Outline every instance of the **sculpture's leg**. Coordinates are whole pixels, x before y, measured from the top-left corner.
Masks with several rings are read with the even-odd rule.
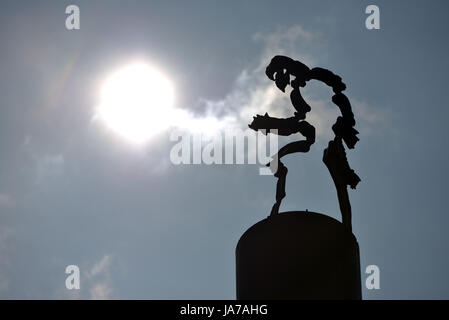
[[[342,216],[342,222],[352,233],[352,221],[351,223],[352,218],[351,207],[347,189],[347,185],[338,184],[340,185],[336,185],[337,193],[339,204],[340,209]]]
[[[328,147],[324,151],[323,156],[323,160],[329,171],[336,187],[340,210],[342,217],[342,223],[352,232],[351,215],[352,217],[350,201],[348,195],[347,186],[349,185],[354,188],[360,180],[360,179],[350,167],[347,161],[346,154],[341,139],[336,138],[334,141],[330,141]]]
[[[280,205],[282,200],[285,196],[286,195],[285,191],[286,177],[288,171],[287,167],[285,167],[281,161],[278,161],[277,172],[273,175],[278,178],[276,189],[276,201],[272,208],[270,216],[272,216],[278,214]]]

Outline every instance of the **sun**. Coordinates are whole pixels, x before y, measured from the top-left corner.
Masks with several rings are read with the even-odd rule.
[[[158,133],[167,128],[170,124],[170,117],[173,111],[174,97],[174,90],[172,85],[168,78],[158,70],[151,66],[144,63],[137,63],[125,67],[112,74],[105,82],[101,90],[100,103],[97,109],[97,115],[111,129],[129,141],[138,144],[145,143]]]

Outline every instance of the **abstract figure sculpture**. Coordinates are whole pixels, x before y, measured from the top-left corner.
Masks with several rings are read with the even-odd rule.
[[[287,118],[272,118],[268,114],[255,116],[249,127],[254,130],[262,130],[264,134],[272,133],[284,136],[299,133],[304,136],[305,140],[292,142],[282,147],[274,157],[272,162],[268,164],[277,179],[276,201],[272,208],[270,216],[278,214],[281,201],[286,195],[285,188],[287,169],[280,160],[285,155],[298,152],[308,152],[315,141],[315,128],[305,120],[307,112],[312,111],[310,107],[301,95],[300,88],[305,86],[307,81],[318,80],[331,87],[335,93],[331,100],[339,107],[341,114],[332,127],[335,137],[329,143],[323,154],[323,160],[329,171],[336,187],[343,224],[352,232],[351,219],[351,208],[347,190],[347,186],[355,189],[360,179],[350,167],[347,160],[343,140],[349,149],[353,149],[358,140],[358,131],[354,129],[355,121],[349,100],[342,92],[346,87],[339,76],[326,69],[320,68],[314,68],[310,69],[304,64],[288,57],[279,55],[274,57],[266,69],[266,74],[283,93],[288,84],[293,88],[290,95],[291,102],[296,111],[293,117]],[[296,78],[290,80],[291,75]]]

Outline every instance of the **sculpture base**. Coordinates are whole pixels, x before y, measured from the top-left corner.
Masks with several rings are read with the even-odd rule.
[[[340,222],[328,216],[312,212],[297,211],[282,213],[263,220],[250,227],[241,237],[236,248],[236,263],[237,299],[361,299],[361,286],[359,248],[355,236]]]

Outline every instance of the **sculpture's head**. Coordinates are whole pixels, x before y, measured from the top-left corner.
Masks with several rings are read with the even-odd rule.
[[[287,85],[291,85],[294,90],[300,87],[304,87],[306,85],[306,81],[310,80],[308,77],[310,70],[306,65],[300,62],[285,56],[278,55],[272,58],[270,63],[267,67],[265,72],[269,79],[275,81],[276,85],[280,90],[284,92]],[[294,76],[296,78],[290,81],[290,76]]]
[[[285,93],[285,89],[289,84],[293,89],[290,95],[291,101],[293,106],[296,110],[295,117],[300,120],[305,119],[307,112],[311,111],[311,108],[303,98],[300,92],[299,88],[305,86],[307,81],[312,80],[317,80],[331,87],[335,94],[331,99],[341,110],[342,116],[337,118],[336,122],[332,128],[336,136],[343,139],[348,147],[352,149],[358,140],[358,131],[354,129],[355,123],[354,115],[351,109],[351,105],[348,98],[341,92],[346,89],[346,85],[342,81],[341,77],[326,69],[317,67],[311,69],[301,62],[285,56],[278,55],[273,57],[266,69],[266,73],[267,77],[275,82],[276,86]],[[289,78],[293,76],[293,81]]]

